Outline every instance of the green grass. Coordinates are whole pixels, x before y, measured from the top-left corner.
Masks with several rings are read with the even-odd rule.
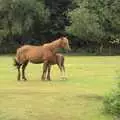
[[[42,71],[42,65],[29,64],[27,68],[26,74],[29,80],[26,82],[16,82],[17,70],[13,66],[12,56],[0,56],[0,120],[112,120],[112,116],[106,115],[103,111],[103,98],[106,93],[109,92],[116,82],[115,79],[117,78],[116,71],[120,71],[120,57],[116,56],[111,57],[79,56],[66,56],[65,66],[66,66],[67,75],[68,79],[66,80],[60,80],[60,74],[59,70],[57,66],[53,66],[52,73],[51,72],[52,78],[52,82],[44,82],[40,80]]]

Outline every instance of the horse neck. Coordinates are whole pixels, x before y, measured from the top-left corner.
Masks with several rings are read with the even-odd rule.
[[[51,49],[53,51],[54,51],[59,48],[61,48],[61,41],[59,39],[50,43],[49,44],[48,46],[50,50]]]

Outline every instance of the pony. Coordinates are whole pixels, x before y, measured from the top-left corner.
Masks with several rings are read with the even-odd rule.
[[[68,41],[67,37],[61,37],[59,38],[54,41],[53,42],[38,46],[28,45],[24,45],[17,49],[16,56],[14,60],[14,64],[17,68],[18,72],[17,79],[19,81],[21,77],[21,72],[20,70],[22,66],[22,78],[24,81],[27,80],[25,76],[25,69],[28,63],[30,62],[34,64],[39,64],[43,63],[43,71],[41,79],[44,80],[45,80],[47,72],[48,70],[48,75],[47,79],[50,80],[50,72],[49,72],[51,68],[51,65],[56,63],[59,61],[55,60],[57,58],[56,54],[56,50],[59,48],[63,48],[68,50],[72,50],[71,49],[69,45],[69,39]],[[60,67],[59,67],[60,69],[62,68]]]

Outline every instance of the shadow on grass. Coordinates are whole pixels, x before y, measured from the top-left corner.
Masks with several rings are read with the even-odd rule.
[[[66,56],[77,56],[75,57],[80,56],[118,56],[120,54],[110,54],[112,55],[107,54],[103,54],[91,53],[82,53],[76,52],[78,53],[62,53]]]
[[[103,100],[103,96],[98,95],[94,94],[81,94],[76,96],[84,99],[90,99]]]
[[[19,95],[17,96],[23,95],[27,95],[27,96],[31,95],[29,96],[34,95],[49,95],[49,96],[57,94],[57,95],[61,92],[57,91],[51,91],[47,90],[35,91],[23,90],[22,88],[22,92],[19,88],[19,90],[13,91],[9,92],[11,91],[7,91],[9,90],[3,92],[2,90],[0,93],[2,95],[9,95],[6,97],[13,97],[13,95]],[[74,94],[72,97],[72,98],[76,97],[82,99],[84,99],[89,100],[87,99],[92,100],[99,100],[99,101],[103,100],[104,97],[99,95],[88,93],[90,94]],[[70,94],[68,96],[70,95],[71,98],[71,95]]]

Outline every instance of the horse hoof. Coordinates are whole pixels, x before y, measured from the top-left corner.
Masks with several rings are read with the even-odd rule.
[[[25,83],[27,80],[28,79],[24,79]]]
[[[51,81],[51,79],[46,79],[49,81]]]
[[[22,78],[23,81],[27,81],[27,79],[26,78]]]
[[[52,81],[50,80],[52,79],[48,78],[45,80]]]

